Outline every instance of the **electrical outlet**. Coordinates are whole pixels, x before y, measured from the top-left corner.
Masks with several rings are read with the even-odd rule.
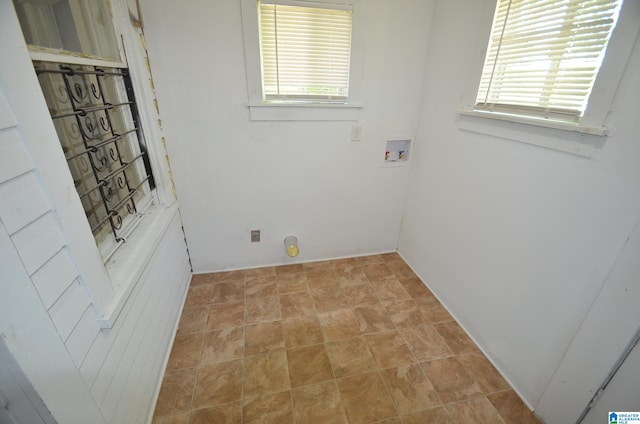
[[[362,125],[358,124],[352,124],[351,133],[351,140],[354,141],[359,141],[361,140],[362,132]]]
[[[261,234],[260,230],[251,230],[251,242],[253,243],[262,241],[261,240]]]

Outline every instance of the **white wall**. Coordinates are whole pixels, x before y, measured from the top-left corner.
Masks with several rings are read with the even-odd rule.
[[[11,3],[3,0],[0,5],[0,171],[0,337],[12,359],[58,423],[145,423],[153,407],[190,276],[188,257],[179,218],[175,208],[148,262],[139,264],[141,272],[113,327],[101,330],[96,314],[100,309],[92,304],[97,294],[88,288],[97,286],[90,276],[107,274],[100,258],[97,267],[81,260],[87,255],[74,242],[78,233],[86,232],[96,250],[42,94]],[[74,222],[68,218],[76,213],[80,206],[80,218]],[[81,271],[88,267],[94,271],[88,276]],[[11,383],[0,378],[0,387]]]
[[[640,122],[637,118],[637,100],[640,94],[640,52],[637,42],[606,122],[613,133],[601,142],[556,131],[517,124],[494,124],[457,116],[456,111],[477,87],[493,13],[494,0],[438,1],[435,6],[423,90],[423,97],[410,186],[399,246],[401,253],[533,407],[537,406],[563,355],[611,271],[640,214]],[[574,143],[591,158],[556,151],[484,133],[488,126],[491,131],[511,131],[527,142],[537,139]],[[563,414],[561,404],[543,411],[548,423],[570,422],[555,419]],[[585,367],[581,372],[597,376],[602,370]],[[617,338],[621,350],[627,333],[619,332]],[[566,387],[555,394],[570,393],[573,387]]]
[[[364,74],[361,81],[364,105],[359,120],[363,127],[362,142],[350,142],[351,122],[258,122],[249,120],[245,63],[240,1],[191,1],[188,6],[170,0],[143,0],[142,7],[150,59],[167,137],[167,143],[194,271],[199,272],[287,262],[282,240],[290,233],[298,236],[301,250],[300,261],[395,250],[401,221],[409,168],[379,168],[384,153],[381,142],[384,133],[415,133],[424,63],[430,25],[432,2],[420,0],[385,1],[369,0],[358,2],[358,13],[364,25],[365,46],[356,47],[364,50]],[[251,229],[262,229],[262,243],[251,245],[249,235]]]

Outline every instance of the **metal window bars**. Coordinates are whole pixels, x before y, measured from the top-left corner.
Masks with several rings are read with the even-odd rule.
[[[45,62],[34,62],[35,67],[68,164],[93,234],[99,247],[112,233],[116,246],[124,242],[126,237],[142,216],[140,205],[150,203],[150,192],[155,186],[145,143],[139,123],[138,111],[129,74],[127,69],[61,64]]]

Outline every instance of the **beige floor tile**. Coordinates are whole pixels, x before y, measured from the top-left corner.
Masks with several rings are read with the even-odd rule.
[[[489,361],[482,354],[458,355],[458,360],[469,374],[479,385],[486,395],[487,394],[501,391],[511,388]]]
[[[343,401],[347,417],[350,423],[358,424],[371,423],[395,417],[397,414],[392,400],[378,372],[373,372],[365,374],[343,378],[337,380],[338,387]]]
[[[428,378],[436,389],[441,399],[445,404],[462,401],[481,396],[483,393],[479,385],[475,382],[456,358],[454,357],[425,362],[420,364]]]
[[[290,318],[282,321],[283,330],[286,348],[289,349],[323,343],[324,339],[318,319],[314,316],[306,316],[302,317]]]
[[[282,349],[285,347],[283,330],[281,321],[274,321],[266,323],[260,323],[246,326],[244,334],[244,355],[247,356],[262,354],[273,350]]]
[[[345,413],[341,398],[335,380],[315,385],[311,385],[298,388],[292,390],[293,406],[296,423],[327,423],[338,424],[342,423],[347,424]]]
[[[337,280],[341,287],[346,287],[368,283],[370,282],[363,270],[359,267],[351,267],[349,268],[344,268],[336,269],[336,276]]]
[[[402,417],[402,424],[450,424],[454,422],[449,415],[445,407],[440,407],[409,414]],[[461,422],[459,424],[465,424],[467,423]],[[515,422],[512,424],[516,424]]]
[[[242,375],[243,373],[242,360],[236,360],[215,364],[210,366],[199,368],[197,373],[195,390],[193,398],[193,408],[198,409],[236,401],[241,399],[242,385]]]
[[[234,271],[227,271],[215,273],[213,275],[213,282],[234,281],[244,281],[246,273],[244,270],[238,270]]]
[[[416,364],[411,364],[393,368],[385,369],[380,372],[383,378],[400,415],[408,414],[422,410],[437,407],[442,405],[439,397],[435,389],[425,376],[421,368]]]
[[[280,350],[272,351],[262,355],[253,356],[245,358],[244,365],[244,384],[243,393],[245,399],[283,391],[290,388],[286,351],[282,349]]]
[[[307,271],[312,271],[329,269],[333,269],[333,265],[330,260],[326,260],[324,261],[320,261],[303,263],[303,270],[309,272]]]
[[[343,286],[342,290],[345,298],[351,307],[365,306],[379,304],[380,301],[373,287],[370,283],[361,284],[348,286]]]
[[[414,327],[430,323],[429,322],[422,312],[420,305],[413,300],[407,300],[403,301],[384,304],[384,305],[397,328],[401,328]]]
[[[347,302],[339,288],[331,291],[323,292],[312,292],[312,296],[314,301],[315,308],[319,313],[331,311],[350,307]]]
[[[293,411],[290,391],[285,391],[280,393],[267,395],[244,401],[243,408],[243,424],[293,424]]]
[[[277,266],[275,267],[276,275],[281,275],[291,273],[299,273],[304,271],[303,266],[302,264],[293,264],[291,265],[287,265]]]
[[[386,280],[382,280],[372,281],[371,283],[378,297],[383,303],[403,301],[411,299],[411,297],[402,284],[396,279],[388,279]]]
[[[367,344],[361,336],[355,338],[345,339],[332,342],[326,344],[326,349],[336,378],[339,378],[366,373],[377,370],[377,365],[371,353]]]
[[[434,297],[430,290],[429,290],[419,278],[416,277],[412,278],[404,278],[398,279],[408,293],[410,294],[412,298],[424,298],[422,297],[430,298]]]
[[[197,285],[189,287],[187,295],[184,306],[186,308],[194,306],[205,305],[210,303],[211,294],[213,289],[213,284],[205,284],[201,285]]]
[[[203,339],[203,333],[197,333],[181,336],[176,336],[166,370],[171,371],[178,369],[189,368],[194,368],[198,366]]]
[[[361,333],[365,334],[393,330],[396,328],[386,310],[381,304],[376,305],[353,308],[354,314]]]
[[[339,310],[317,314],[321,328],[324,335],[324,341],[330,341],[353,337],[360,334],[360,330],[355,320],[353,313],[351,309],[341,309]]]
[[[533,424],[539,424],[539,422],[531,411],[526,406],[513,390],[508,390],[488,395],[489,400],[497,410],[506,423]]]
[[[270,267],[264,267],[248,269],[245,271],[245,275],[246,279],[253,277],[257,277],[274,276],[276,275],[275,269],[276,268],[272,266]]]
[[[250,301],[248,298],[245,307],[245,320],[246,324],[249,324],[279,320],[281,320],[279,299],[277,295],[260,297]]]
[[[283,294],[305,291],[309,290],[306,279],[305,273],[291,273],[277,276],[276,280],[278,293],[282,295]]]
[[[153,418],[152,424],[189,424],[190,413],[186,412],[188,413],[183,413],[175,415],[165,416],[158,416]]]
[[[209,308],[207,328],[209,330],[214,330],[237,327],[244,325],[244,302],[232,302],[230,303],[212,304]]]
[[[435,302],[428,306],[423,306],[424,315],[426,316],[430,323],[435,324],[443,322],[453,321],[453,317],[447,311],[439,302]],[[423,299],[418,299],[419,302],[426,298],[421,298]]]
[[[540,424],[534,416],[425,285],[395,252],[365,257],[207,274],[193,275],[152,424],[200,424],[209,423],[244,424],[369,423],[382,424],[497,423]]]
[[[421,326],[403,329],[400,331],[418,361],[425,361],[453,356],[453,354],[446,341],[432,325],[429,324]]]
[[[277,287],[276,277],[270,277],[268,282],[261,281],[264,279],[260,277],[259,284],[246,283],[245,295],[247,302],[254,302],[266,297],[275,296],[278,294]]]
[[[337,275],[334,268],[325,268],[327,269],[305,270],[305,274],[308,282],[311,283],[317,283],[321,285],[316,288],[322,289],[321,283],[329,283],[336,284]]]
[[[239,401],[207,408],[201,409],[193,411],[189,424],[209,424],[213,423],[220,424],[241,424],[241,405]]]
[[[177,331],[177,335],[182,335],[205,331],[209,312],[209,306],[195,306],[197,307],[184,308],[182,314]]]
[[[334,376],[328,356],[323,344],[311,346],[287,350],[289,373],[292,387],[298,387],[334,379]]]
[[[233,282],[223,282],[212,285],[210,300],[211,303],[223,303],[244,301],[244,283],[241,281],[235,281]]]
[[[156,407],[155,415],[159,416],[166,415],[172,415],[177,413],[190,411],[194,386],[196,379],[196,368],[186,369],[178,370],[166,373],[163,380]]]
[[[359,267],[359,264],[356,258],[342,258],[344,259],[339,259],[331,260],[331,262],[335,269],[341,269]]]
[[[214,278],[215,274],[213,273],[208,273],[206,274],[194,274],[191,279],[190,286],[194,286],[204,284],[211,284],[214,282]]]
[[[450,321],[438,324],[434,324],[434,328],[440,333],[445,340],[447,344],[456,355],[462,355],[466,354],[479,353],[478,349],[463,329],[454,321]]]
[[[211,365],[219,362],[223,362],[243,357],[244,331],[243,327],[236,327],[234,328],[227,328],[204,333],[204,342],[202,350],[202,354],[200,360],[200,365]]]
[[[362,266],[361,268],[364,273],[369,280],[369,281],[382,280],[386,279],[395,278],[394,274],[385,263],[375,263],[373,264],[367,264]]]
[[[366,335],[364,337],[375,360],[380,368],[386,368],[409,364],[416,361],[408,346],[398,331],[389,331],[391,332],[378,333]]]
[[[360,266],[383,263],[385,262],[384,257],[382,254],[377,254],[375,255],[370,255],[358,257],[354,258]]]
[[[331,292],[340,289],[340,284],[335,270],[331,269],[332,270],[323,270],[306,272],[307,284],[311,292]]]
[[[310,315],[315,316],[316,312],[311,294],[306,292],[301,292],[297,293],[293,293],[279,296],[282,318],[285,319],[297,317],[309,316]]]
[[[488,423],[497,424],[506,424],[496,409],[486,397],[479,397],[481,398],[472,399],[467,401],[449,405],[446,407],[449,413],[452,418],[453,422],[457,422],[469,424],[484,424]]]
[[[388,252],[390,253],[386,253],[380,254],[380,255],[385,263],[388,263],[396,261],[402,261],[402,259],[398,253],[396,252]]]
[[[412,269],[401,260],[397,261],[387,262],[387,265],[389,268],[398,279],[413,278],[417,278],[416,274],[412,270]]]

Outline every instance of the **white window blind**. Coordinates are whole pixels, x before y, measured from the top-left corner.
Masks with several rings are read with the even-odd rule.
[[[272,4],[263,0],[260,4],[260,34],[264,101],[300,101],[345,103],[348,97],[350,56],[352,25],[352,11],[335,5],[326,8],[321,5],[306,6],[283,4]]]
[[[606,48],[617,19],[622,0],[499,0],[495,16],[475,109],[539,116],[556,119],[578,121],[585,111],[594,82],[605,54]]]

